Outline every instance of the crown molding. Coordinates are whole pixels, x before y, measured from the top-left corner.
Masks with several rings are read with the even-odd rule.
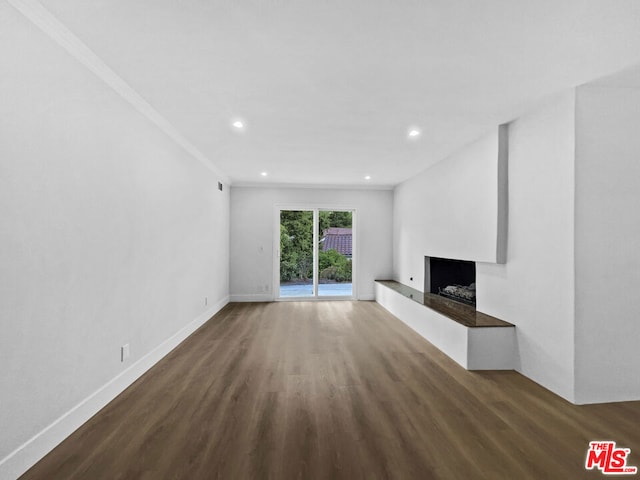
[[[274,189],[312,189],[335,190],[363,190],[386,191],[394,190],[395,186],[391,185],[382,185],[370,184],[366,185],[356,184],[308,184],[302,183],[298,184],[294,183],[285,183],[249,182],[235,181],[232,185],[233,188],[251,188]]]
[[[72,56],[110,87],[125,100],[181,147],[193,158],[197,160],[220,179],[226,183],[230,183],[228,176],[221,171],[218,167],[187,139],[165,118],[156,110],[139,94],[105,63],[85,44],[51,13],[36,0],[7,0],[10,4],[41,30],[62,47]]]

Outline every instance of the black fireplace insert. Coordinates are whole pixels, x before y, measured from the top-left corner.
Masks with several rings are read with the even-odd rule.
[[[455,259],[448,259],[436,257],[425,257],[425,292],[436,294],[471,305],[476,305],[476,286],[475,281],[476,273],[475,262]]]

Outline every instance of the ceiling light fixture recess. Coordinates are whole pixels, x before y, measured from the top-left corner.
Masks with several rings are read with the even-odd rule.
[[[364,178],[366,180],[370,180],[371,178],[371,176],[369,175],[365,175]]]
[[[244,129],[244,124],[242,121],[238,120],[234,121],[231,125],[237,129]]]
[[[411,128],[408,133],[408,136],[411,138],[415,138],[419,136],[420,136],[420,130],[416,128]]]
[[[265,177],[269,174],[266,172],[261,172],[260,176],[261,174],[261,176]]]

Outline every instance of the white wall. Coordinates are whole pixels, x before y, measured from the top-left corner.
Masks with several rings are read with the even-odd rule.
[[[461,245],[454,236],[462,231],[461,213],[469,202],[470,180],[464,176],[455,184],[453,172],[460,171],[461,156],[483,158],[475,144],[396,188],[394,207],[395,240],[394,247],[394,275],[399,281],[422,288],[423,255],[437,255],[480,260],[477,265],[478,310],[516,324],[518,371],[568,400],[577,404],[640,399],[640,349],[636,342],[640,336],[640,297],[637,293],[640,282],[640,192],[638,188],[640,140],[636,130],[640,120],[640,88],[636,84],[612,87],[599,83],[563,92],[509,124],[507,263],[499,264],[470,255],[476,246]],[[449,221],[431,210],[438,208],[433,196],[443,196],[455,217]],[[482,251],[489,251],[489,234],[471,222]],[[490,188],[483,192],[476,188],[471,191],[486,208],[494,197]],[[438,184],[450,186],[454,194],[447,197]],[[484,166],[493,179],[493,164],[487,160]],[[483,214],[492,217],[494,212],[487,207]],[[448,240],[450,253],[440,244]]]
[[[217,178],[30,23],[6,3],[0,4],[0,184],[0,314],[1,318],[0,351],[0,478],[18,473],[10,454],[197,318],[224,304],[228,295],[229,193],[217,191]],[[129,343],[132,357],[123,364],[120,360],[120,346]],[[28,467],[29,457],[21,460]]]
[[[394,275],[396,280],[423,290],[424,255],[476,260],[477,309],[515,324],[519,356],[516,362],[521,373],[568,399],[573,399],[573,186],[574,130],[574,94],[570,92],[552,99],[536,111],[512,122],[508,128],[508,226],[505,264],[497,264],[498,174],[498,132],[493,132],[396,188],[394,202]]]
[[[497,258],[498,218],[498,183],[499,129],[495,130],[446,159],[396,187],[394,197],[394,279],[422,291],[424,287],[424,256],[430,256],[478,261],[496,262]]]
[[[638,371],[640,364],[640,186],[640,136],[637,129],[640,124],[640,88],[581,87],[577,92],[576,127],[576,337],[576,402],[581,403],[630,400],[640,399],[640,378]]]
[[[574,119],[575,93],[572,89],[548,101],[536,110],[517,119],[509,125],[509,200],[507,262],[503,265],[477,263],[477,309],[515,324],[519,357],[518,371],[570,401],[574,401],[574,229]]]
[[[389,190],[365,190],[233,187],[231,194],[231,243],[230,288],[232,301],[272,300],[274,295],[274,231],[276,205],[307,205],[311,207],[352,207],[356,209],[356,286],[358,299],[374,299],[374,279],[392,278],[392,215],[393,193]]]

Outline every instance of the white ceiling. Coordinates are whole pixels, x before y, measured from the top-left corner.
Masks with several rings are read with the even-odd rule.
[[[410,177],[499,124],[514,119],[544,97],[640,62],[640,1],[634,0],[117,0],[41,0],[42,4],[236,184],[276,183],[391,186]],[[416,141],[407,141],[408,127],[416,125],[424,132]],[[244,119],[248,127],[242,134],[229,126],[237,118]]]

